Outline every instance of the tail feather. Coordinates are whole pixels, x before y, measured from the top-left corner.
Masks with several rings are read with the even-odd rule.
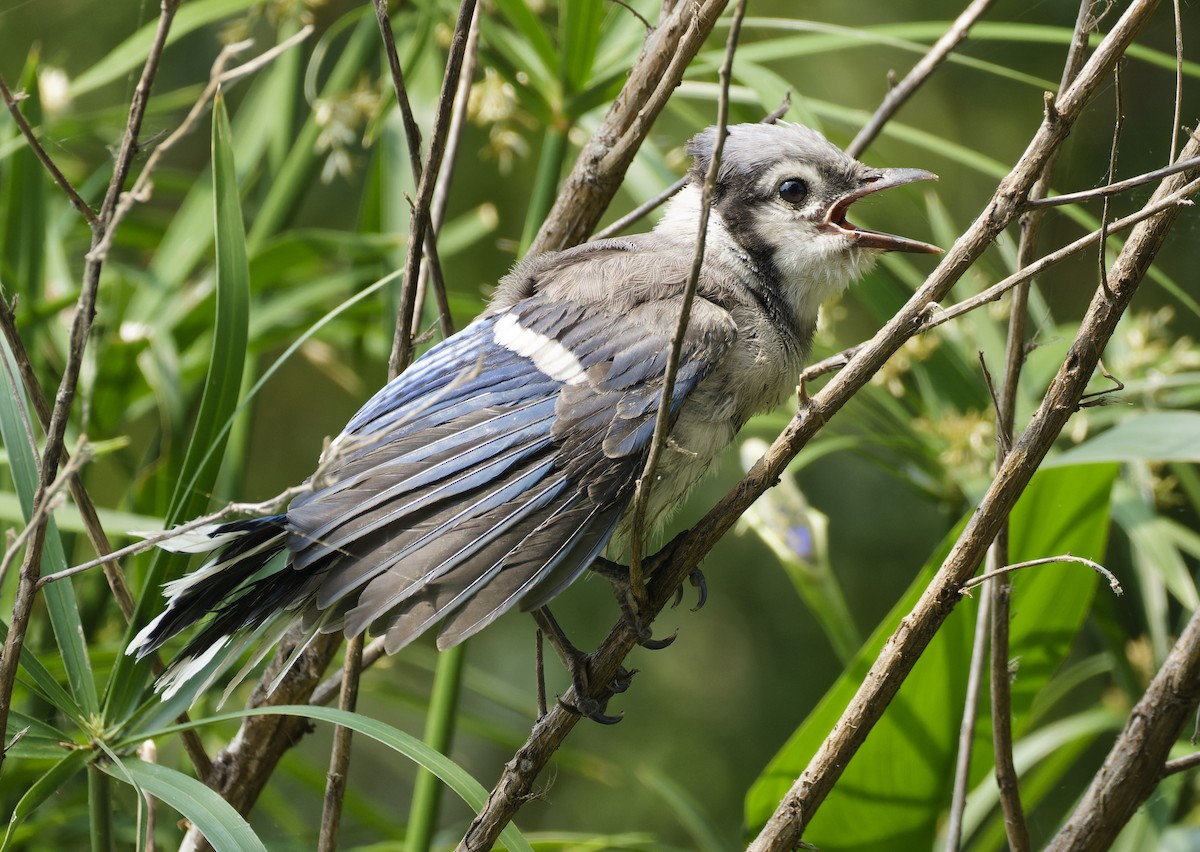
[[[266,583],[267,578],[258,576],[273,558],[285,549],[288,530],[285,515],[237,521],[193,532],[175,548],[185,552],[217,551],[216,556],[196,571],[165,586],[168,604],[165,610],[142,629],[129,644],[125,653],[143,659],[173,637],[201,621],[211,612],[217,613],[171,665],[159,685],[159,689],[176,687],[195,676],[234,635],[247,628],[259,626],[291,602],[273,600],[270,607],[264,605],[264,596],[278,598],[281,592],[298,593],[300,584]]]

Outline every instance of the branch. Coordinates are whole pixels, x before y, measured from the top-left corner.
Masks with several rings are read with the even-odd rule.
[[[462,0],[451,43],[437,109],[436,117],[425,166],[420,176],[413,215],[410,220],[410,228],[402,292],[389,364],[389,379],[399,375],[411,360],[412,343],[410,333],[414,314],[416,289],[422,257],[422,248],[426,243],[430,207],[447,142],[450,118],[465,53],[476,0]],[[440,278],[440,271],[436,266],[430,271],[436,278]],[[436,254],[429,254],[427,260],[436,265]]]
[[[719,91],[715,142],[702,190],[702,196],[693,261],[684,289],[679,317],[673,334],[665,368],[659,406],[644,467],[637,480],[629,511],[631,517],[629,576],[631,591],[640,603],[643,586],[642,567],[642,553],[645,542],[646,513],[658,461],[670,430],[673,393],[685,336],[704,258],[707,232],[726,134],[732,67],[745,10],[745,0],[737,0],[726,44],[724,58],[718,73]]]
[[[1124,591],[1114,574],[1102,565],[1092,560],[1068,554],[1042,558],[1006,565],[969,579],[959,587],[959,594],[967,594],[969,590],[999,576],[1030,567],[1055,563],[1071,563],[1083,565],[1102,575],[1108,582],[1111,590],[1118,596],[1123,595]]]
[[[846,149],[850,156],[858,158],[878,135],[886,124],[968,35],[971,27],[994,4],[996,0],[973,0],[900,83],[890,89],[880,106]]]
[[[1182,727],[1191,716],[1200,694],[1200,615],[1199,611],[1194,614],[1141,699],[1132,710],[1125,726],[1074,812],[1046,848],[1047,852],[1085,852],[1109,849],[1119,833],[1141,804],[1149,797],[1165,774],[1195,765],[1195,755],[1168,762],[1167,757]]]
[[[530,255],[566,248],[586,240],[615,194],[636,152],[690,63],[715,25],[728,0],[696,0],[672,6],[655,30],[649,33],[623,87],[600,126],[582,150],[570,174],[562,185],[558,197],[529,250]]]
[[[1108,197],[1148,183],[1152,183],[1174,174],[1195,169],[1200,163],[1200,158],[1190,158],[1186,160],[1177,161],[1165,167],[1103,186],[1088,190],[1042,198],[1030,199],[1027,203],[1027,208],[1038,208],[1059,206]]]
[[[685,175],[660,192],[655,196],[588,238],[589,243],[617,235],[659,207],[679,192],[690,180],[689,176]],[[786,115],[791,105],[791,94],[788,90],[779,106],[766,115],[760,122],[766,124],[774,124]]]
[[[19,129],[34,153],[66,196],[71,204],[84,218],[94,233],[100,226],[100,222],[95,212],[80,195],[42,146],[18,106],[23,97],[14,95],[0,74],[0,94]]]
[[[839,721],[752,846],[753,852],[792,848],[802,832],[935,633],[954,607],[958,588],[976,568],[1003,521],[1079,403],[1103,349],[1177,215],[1177,209],[1169,207],[1152,220],[1139,225],[1118,256],[1106,288],[1100,286],[1059,371],[1021,438],[1016,442],[958,541],[912,612],[901,621]],[[1067,95],[1080,96],[1087,80],[1096,81],[1106,55],[1115,60],[1115,51],[1137,32],[1137,25],[1155,4],[1134,4],[1098,49]],[[1161,186],[1155,196],[1174,190],[1181,180],[1176,178]],[[1184,150],[1188,157],[1200,152],[1200,146],[1194,138]]]

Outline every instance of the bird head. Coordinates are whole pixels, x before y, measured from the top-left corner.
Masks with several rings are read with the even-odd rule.
[[[879,191],[917,181],[938,179],[933,173],[918,169],[868,167],[842,151],[819,133],[804,126],[780,122],[775,124],[742,124],[729,127],[722,152],[712,206],[717,225],[754,266],[760,276],[783,290],[800,315],[815,315],[818,306],[868,269],[880,252],[941,253],[940,248],[917,240],[858,227],[846,218],[852,203]],[[716,139],[716,128],[709,128],[692,139],[688,149],[694,159],[691,174],[692,196],[697,196],[711,162]]]

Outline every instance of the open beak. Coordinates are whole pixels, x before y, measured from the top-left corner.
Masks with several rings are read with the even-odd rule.
[[[838,200],[826,214],[824,225],[826,229],[845,234],[853,238],[859,247],[888,251],[899,251],[915,253],[942,253],[942,249],[930,244],[898,236],[858,227],[847,220],[846,215],[848,209],[858,199],[882,190],[918,181],[939,179],[936,174],[919,169],[881,169],[872,171],[861,187]]]

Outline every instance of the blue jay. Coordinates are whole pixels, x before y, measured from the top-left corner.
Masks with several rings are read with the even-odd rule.
[[[171,665],[158,687],[172,693],[224,655],[252,641],[265,649],[297,618],[311,631],[381,635],[392,654],[440,622],[438,648],[455,646],[515,607],[528,611],[543,607],[598,559],[623,522],[648,451],[658,408],[668,403],[673,424],[646,512],[647,529],[664,518],[751,416],[778,406],[794,388],[814,334],[819,307],[867,270],[881,251],[940,252],[926,243],[857,227],[846,219],[849,206],[869,193],[937,176],[918,169],[870,169],[806,127],[780,123],[730,126],[720,165],[702,267],[671,400],[662,400],[664,370],[694,254],[703,185],[717,138],[713,127],[691,140],[691,182],[670,202],[652,232],[596,242],[524,259],[501,281],[487,310],[469,326],[431,349],[366,403],[324,453],[308,489],[281,514],[217,525],[163,544],[175,550],[216,553],[204,566],[166,586],[167,608],[134,637],[126,652],[142,657],[213,613]]]

